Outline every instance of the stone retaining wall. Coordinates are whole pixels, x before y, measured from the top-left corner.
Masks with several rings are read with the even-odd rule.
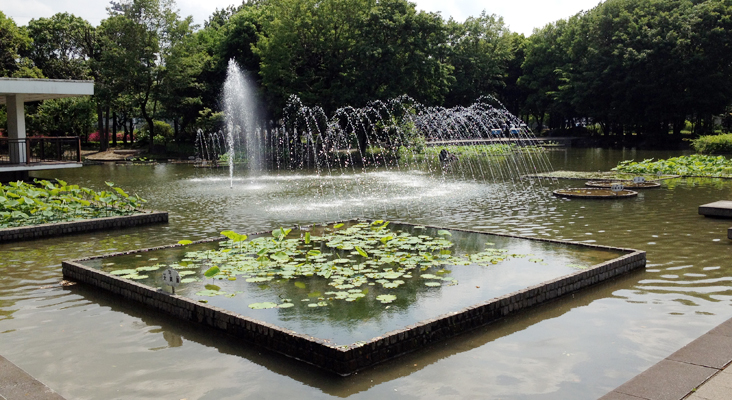
[[[611,248],[605,246],[592,245],[586,246],[624,251],[625,255],[581,271],[539,284],[450,313],[426,320],[363,342],[342,346],[337,346],[323,340],[298,333],[250,318],[216,307],[162,291],[85,266],[75,261],[63,261],[63,274],[65,279],[89,284],[119,295],[126,299],[140,303],[182,319],[206,325],[226,332],[244,340],[341,375],[346,375],[419,349],[431,344],[495,321],[505,316],[536,305],[550,301],[564,295],[645,266],[647,254],[643,251]],[[550,240],[543,240],[577,246],[586,245]]]
[[[91,219],[79,221],[53,223],[21,227],[0,229],[0,243],[25,240],[102,230],[132,227],[141,225],[157,223],[168,223],[168,212],[152,212],[141,214]]]

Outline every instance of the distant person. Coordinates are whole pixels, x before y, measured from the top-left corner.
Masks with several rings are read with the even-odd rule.
[[[458,160],[457,156],[451,153],[445,149],[442,149],[439,154],[439,159],[443,167],[449,166],[451,163]]]

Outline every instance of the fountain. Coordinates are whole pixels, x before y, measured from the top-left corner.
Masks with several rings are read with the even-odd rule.
[[[322,108],[305,106],[295,95],[290,98],[279,123],[266,130],[257,121],[252,86],[233,61],[224,87],[225,133],[200,138],[201,146],[213,157],[225,136],[232,201],[254,207],[235,186],[235,164],[246,164],[247,192],[264,189],[251,182],[275,181],[283,187],[313,185],[306,192],[315,194],[315,203],[325,204],[325,216],[349,217],[340,222],[277,228],[268,232],[239,234],[227,227],[218,238],[199,241],[183,240],[177,245],[63,262],[63,273],[67,279],[101,286],[117,295],[150,306],[184,320],[200,323],[340,375],[349,375],[522,310],[646,265],[644,251],[413,224],[364,218],[364,214],[388,214],[387,206],[404,207],[392,198],[409,197],[407,203],[422,208],[428,187],[443,184],[440,196],[458,199],[466,181],[485,191],[490,202],[519,204],[544,194],[533,185],[541,180],[525,176],[551,170],[547,156],[520,120],[506,111],[494,98],[485,97],[469,107],[426,107],[407,97],[372,102],[363,108],[342,107],[329,116]],[[345,210],[333,202],[349,196],[364,208]],[[379,182],[383,177],[400,179],[393,191]],[[276,193],[266,202],[289,203]],[[175,275],[176,291],[166,286]],[[290,204],[302,212],[303,204]]]
[[[259,125],[258,113],[260,108],[256,99],[254,86],[246,72],[241,70],[233,59],[229,61],[223,92],[223,104],[226,117],[226,123],[225,127],[230,183],[230,187],[233,187],[233,180],[234,166],[237,160],[236,145],[243,142],[244,146],[239,152],[244,154],[244,160],[250,173],[256,174],[262,167],[261,153],[262,149],[262,131]]]
[[[362,203],[359,208],[343,212],[334,206],[323,216],[322,221],[364,216],[375,207],[401,207],[398,199],[420,195],[404,185],[393,192],[388,189],[394,182],[410,182],[433,188],[447,186],[452,182],[492,185],[489,196],[499,202],[514,201],[517,196],[528,199],[542,194],[534,189],[541,179],[527,176],[552,170],[544,150],[536,145],[535,137],[519,119],[511,114],[494,98],[485,96],[469,107],[427,107],[406,96],[384,101],[374,101],[361,108],[345,106],[328,115],[321,107],[304,105],[297,96],[291,96],[279,121],[266,123],[257,117],[260,113],[251,79],[231,60],[222,97],[227,120],[223,130],[198,134],[199,159],[218,160],[224,149],[229,170],[228,183],[232,190],[239,179],[249,187],[259,188],[287,184],[312,187],[323,204],[333,203],[336,199]],[[376,179],[384,190],[375,192],[362,183]],[[440,153],[449,152],[450,160],[440,160]],[[389,193],[389,198],[382,197],[382,193]]]

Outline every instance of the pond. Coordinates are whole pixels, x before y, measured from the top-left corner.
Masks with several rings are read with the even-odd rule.
[[[725,233],[731,222],[698,216],[698,205],[731,197],[732,180],[674,179],[630,199],[603,201],[558,199],[550,194],[554,189],[577,186],[575,181],[542,182],[529,189],[521,183],[486,184],[464,177],[442,179],[406,171],[376,171],[363,174],[336,174],[319,180],[302,173],[278,174],[258,178],[238,177],[231,189],[225,171],[195,169],[187,165],[166,164],[154,166],[92,166],[42,175],[101,190],[108,180],[149,200],[149,208],[170,211],[170,224],[3,245],[0,249],[0,353],[69,399],[156,399],[160,398],[217,399],[252,397],[265,398],[330,398],[471,397],[587,399],[599,397],[725,320],[732,314],[732,274],[729,261],[732,250]],[[347,378],[337,378],[237,342],[229,337],[167,318],[82,285],[60,288],[61,260],[212,237],[227,228],[243,233],[359,217],[394,220],[420,224],[552,238],[647,250],[648,270],[608,282]],[[549,152],[553,169],[594,171],[611,169],[619,160],[670,157],[681,153],[588,149],[568,149]]]
[[[317,226],[292,231],[281,228],[240,241],[211,242],[84,260],[81,264],[169,292],[169,287],[161,284],[163,271],[174,268],[182,279],[175,294],[191,299],[340,346],[363,342],[426,320],[432,319],[612,260],[628,253],[619,250],[524,239],[473,232],[441,230],[429,227],[377,221],[357,221]]]

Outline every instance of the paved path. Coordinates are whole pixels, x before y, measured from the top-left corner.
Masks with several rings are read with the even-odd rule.
[[[601,398],[601,400],[682,400],[732,400],[732,343],[732,318],[720,325]]]
[[[49,388],[0,355],[0,400],[63,400],[65,399]]]

